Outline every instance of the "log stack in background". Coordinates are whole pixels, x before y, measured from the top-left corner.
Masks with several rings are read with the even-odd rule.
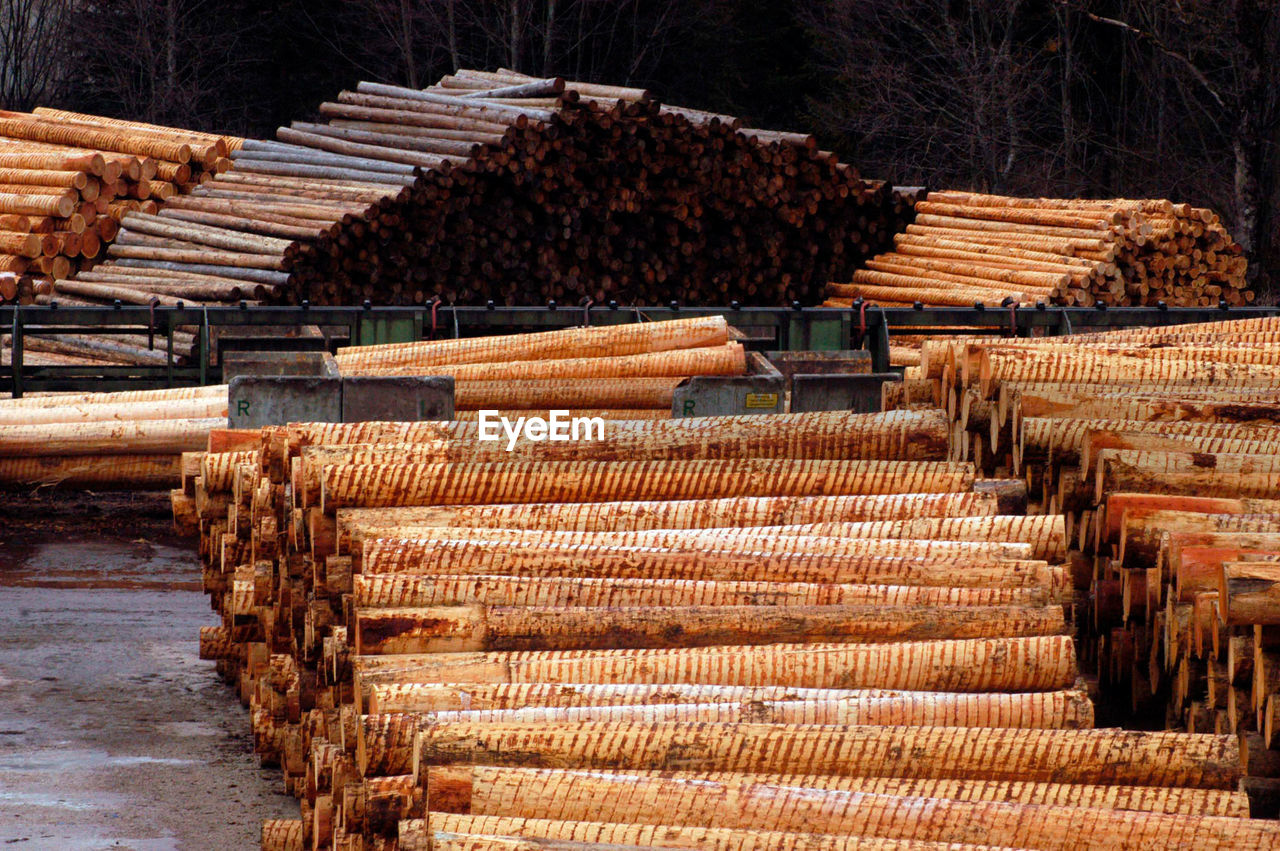
[[[0,301],[50,292],[47,285],[93,263],[116,236],[122,219],[129,212],[153,213],[166,201],[189,190],[230,167],[229,153],[243,141],[235,138],[42,108],[30,113],[0,111],[0,272],[6,283],[0,285]]]
[[[614,299],[624,303],[786,304],[793,299],[815,304],[827,279],[849,274],[866,257],[883,250],[909,220],[916,191],[865,180],[806,135],[749,129],[734,118],[660,104],[643,90],[463,70],[422,91],[366,82],[319,108],[327,123],[297,123],[278,131],[276,141],[249,141],[233,154],[236,168],[166,207],[158,216],[130,215],[108,261],[76,281],[197,300],[401,304],[432,302],[528,304]]]
[[[266,429],[203,455],[173,502],[178,523],[199,533],[207,589],[224,622],[201,632],[201,649],[250,707],[258,751],[302,801],[303,819],[265,824],[263,848],[616,847],[806,848],[925,847],[952,841],[1035,848],[1267,845],[1280,841],[1280,827],[1247,817],[1238,745],[1232,737],[1093,729],[1093,708],[1080,683],[1062,602],[1069,586],[1063,518],[1022,516],[1017,483],[977,480],[974,466],[953,461],[952,425],[943,410],[924,409],[877,414],[826,413],[611,423],[604,439],[567,446],[522,442],[510,453],[451,423],[308,425]]]
[[[1095,669],[1110,704],[1133,707],[1137,719],[1163,707],[1169,728],[1242,734],[1246,742],[1249,774],[1275,778],[1280,759],[1276,713],[1280,708],[1280,608],[1274,568],[1280,558],[1280,321],[1275,317],[1035,340],[965,340],[925,343],[921,379],[891,392],[896,404],[934,392],[954,414],[960,439],[987,472],[1025,477],[1037,511],[1065,513],[1073,550],[1072,573],[1080,598],[1077,620],[1084,662]],[[1276,800],[1275,780],[1250,779],[1250,786]]]
[[[1245,283],[1246,258],[1213,211],[1162,200],[1090,200],[1005,197],[964,192],[931,192],[915,209],[915,221],[894,238],[893,252],[876,255],[848,279],[838,279],[827,288],[827,306],[848,306],[855,297],[885,305],[909,305],[917,301],[934,306],[1042,302],[1069,305],[1152,305],[1160,301],[1177,306],[1208,306],[1223,300],[1232,305],[1248,304],[1255,296]]]

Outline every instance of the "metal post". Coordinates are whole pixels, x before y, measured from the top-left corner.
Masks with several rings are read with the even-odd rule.
[[[13,399],[21,398],[23,394],[23,383],[22,379],[23,365],[23,353],[24,337],[21,312],[15,304],[11,338],[12,347],[11,351],[12,385],[11,395]]]
[[[209,348],[210,344],[208,311],[206,306],[203,311],[202,323],[197,329],[197,341],[199,364],[199,380],[200,386],[208,386],[209,356]]]
[[[167,345],[166,348],[167,359],[166,364],[166,387],[171,389],[174,385],[174,379],[173,375],[174,363],[174,329],[172,313],[165,313]]]
[[[867,338],[864,343],[872,355],[872,369],[874,373],[886,373],[890,371],[890,357],[889,353],[890,337],[887,319],[882,308],[878,308],[879,322],[873,320],[869,325],[867,331]]]

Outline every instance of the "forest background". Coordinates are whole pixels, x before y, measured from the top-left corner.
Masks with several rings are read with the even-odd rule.
[[[1215,208],[1250,255],[1251,276],[1264,292],[1280,279],[1280,3],[1265,0],[567,0],[0,0],[0,109],[24,110],[43,105],[248,136],[271,137],[277,126],[314,116],[317,104],[361,79],[424,87],[456,68],[512,68],[529,74],[646,87],[665,102],[735,114],[752,126],[811,132],[867,176],[905,184],[1012,194],[1076,197],[1164,197]]]

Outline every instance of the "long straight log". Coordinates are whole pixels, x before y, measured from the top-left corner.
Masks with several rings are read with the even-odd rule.
[[[511,684],[440,684],[408,683],[373,686],[363,702],[368,714],[413,713],[450,713],[484,711],[523,711],[527,709],[699,704],[812,703],[868,703],[876,701],[897,701],[894,706],[949,707],[953,718],[980,716],[1009,718],[1013,723],[991,726],[1019,726],[1034,717],[1063,719],[1063,726],[1091,727],[1085,720],[1092,717],[1092,705],[1078,689],[1014,694],[968,694],[936,692],[662,684],[656,685],[590,683],[586,684],[515,683]],[[1023,710],[1033,706],[1056,707],[1044,712]],[[902,717],[921,717],[913,710]]]
[[[429,367],[432,374],[453,376],[456,381],[483,380],[521,381],[554,378],[573,378],[582,379],[714,375],[744,375],[747,371],[745,353],[740,343],[719,346],[658,352],[617,357],[579,358],[560,360],[516,361],[497,363],[440,364]],[[373,366],[362,369],[368,375],[422,375],[422,366],[377,367]]]
[[[208,264],[200,262],[186,262],[180,261],[121,258],[112,261],[112,266],[116,268],[133,268],[156,269],[201,275],[210,275],[266,284],[282,285],[289,282],[289,273],[269,269],[251,268],[229,265]]]
[[[191,387],[154,390],[24,396],[17,399],[10,398],[0,399],[0,411],[36,408],[97,405],[113,405],[138,402],[163,403],[200,398],[205,399],[226,397],[227,385],[212,385],[203,387]]]
[[[137,232],[186,240],[233,251],[249,251],[265,254],[282,252],[291,245],[292,241],[248,234],[200,225],[176,222],[157,216],[149,216],[139,213],[128,213],[121,223],[126,227]]]
[[[1280,460],[1272,455],[1242,455],[1195,453],[1154,453],[1104,449],[1097,454],[1097,464],[1094,479],[1094,498],[1099,504],[1108,491],[1145,491],[1155,493],[1183,493],[1207,496],[1254,498],[1280,498]]]
[[[993,606],[954,607],[904,606],[695,606],[614,608],[608,609],[480,606],[474,605],[443,607],[369,609],[357,610],[353,630],[355,652],[362,654],[397,654],[500,651],[678,647],[763,644],[783,642],[866,642],[1050,635],[1066,632],[1061,607]]]
[[[1263,439],[1250,436],[1248,431],[1243,430],[1238,436],[1159,435],[1142,432],[1116,431],[1095,431],[1088,434],[1080,451],[1079,466],[1086,476],[1093,469],[1097,453],[1105,449],[1162,453],[1179,452],[1237,455],[1256,455],[1260,456],[1280,454],[1280,429],[1275,429],[1273,438]]]
[[[707,851],[907,851],[1001,851],[988,845],[925,843],[919,841],[797,833],[691,826],[627,824],[432,813],[426,818],[403,819],[398,830],[398,846],[405,851],[509,851],[633,851],[638,847],[698,848]],[[527,844],[511,847],[508,834],[516,834],[516,841]]]
[[[372,574],[443,573],[487,575],[499,564],[516,575],[558,577],[641,578],[703,581],[718,580],[824,582],[941,587],[1040,587],[1057,591],[1062,573],[1043,562],[1019,559],[1020,554],[981,547],[949,547],[930,553],[920,545],[894,555],[883,555],[884,541],[839,547],[843,552],[806,553],[795,551],[795,544],[782,540],[771,554],[741,550],[685,549],[666,552],[644,547],[613,547],[545,546],[531,552],[528,544],[495,545],[487,542],[450,542],[446,539],[427,546],[391,542],[365,547],[360,560],[364,572]]]
[[[765,785],[782,792],[784,787],[974,802],[985,801],[1205,816],[1248,817],[1248,799],[1242,792],[1194,788],[1046,783],[1015,781],[1004,782],[817,775],[777,775],[646,771],[610,772],[469,765],[429,767],[427,807],[432,811],[535,818],[550,814],[557,804],[566,818],[587,819],[586,807],[603,807],[612,821],[643,824],[653,818],[653,806],[667,798],[663,791],[689,803],[689,809],[680,809],[682,822],[713,825],[738,816],[717,814],[724,803],[722,795]],[[691,795],[700,783],[707,783],[713,793],[706,797]]]
[[[1108,784],[1233,789],[1244,774],[1235,737],[1107,730],[1018,730],[940,727],[874,727],[805,725],[587,722],[580,725],[430,723],[415,737],[413,773],[425,782],[429,765],[466,764],[612,769],[662,769],[783,773],[802,769],[812,774],[1090,783],[1105,778]]]
[[[385,538],[393,548],[400,546],[396,541],[414,541],[407,547],[422,552],[424,546],[416,542],[477,540],[491,543],[508,542],[543,550],[567,546],[646,547],[675,551],[808,552],[833,554],[863,552],[865,547],[855,541],[878,540],[886,542],[877,552],[882,555],[958,551],[1027,554],[1034,558],[1060,563],[1065,557],[1064,525],[1061,517],[1012,517],[1000,515],[838,523],[823,522],[788,526],[748,527],[691,530],[682,535],[661,529],[643,529],[630,532],[555,532],[542,529],[496,529],[491,532],[471,528],[461,529],[433,526],[400,528],[396,537]],[[782,551],[770,544],[771,538],[781,538]],[[991,544],[994,548],[964,546],[968,544]]]
[[[354,657],[356,690],[387,682],[568,683],[686,683],[755,686],[777,685],[810,688],[875,688],[967,692],[1060,690],[1074,684],[1077,674],[1075,652],[1069,636],[984,639],[856,645],[821,644],[639,650],[443,654]]]
[[[439,723],[564,725],[573,723],[606,722],[615,724],[690,723],[726,724],[753,723],[818,725],[931,726],[1036,729],[1080,729],[1092,726],[1092,707],[1084,693],[1077,693],[1072,701],[1064,700],[1062,691],[1019,695],[960,695],[918,696],[914,693],[849,700],[735,702],[558,707],[525,707],[520,709],[443,711],[428,716],[406,713],[361,715],[357,727],[355,763],[363,776],[393,776],[411,771],[414,735],[430,725]]]
[[[46,457],[100,455],[104,456],[172,454],[203,449],[210,430],[225,426],[225,419],[164,419],[124,422],[102,421],[32,425],[0,425],[0,454],[8,456],[41,455]]]
[[[172,488],[180,484],[180,458],[179,454],[112,454],[69,456],[49,456],[29,453],[23,456],[0,458],[0,488],[19,488],[27,490],[37,486],[100,490],[163,490]]]
[[[1137,522],[1149,512],[1168,511],[1189,514],[1226,515],[1235,514],[1262,514],[1280,512],[1280,501],[1204,497],[1181,495],[1148,494],[1139,492],[1122,492],[1108,494],[1105,516],[1104,540],[1115,541],[1122,536],[1130,518]]]
[[[162,404],[149,401],[125,402],[106,404],[77,403],[57,406],[25,407],[9,408],[0,404],[0,426],[33,426],[42,424],[173,419],[178,420],[205,419],[226,417],[227,401],[214,395],[185,400],[167,400]]]
[[[343,369],[402,366],[420,367],[445,364],[494,363],[515,360],[561,360],[571,358],[601,358],[703,347],[721,346],[729,342],[728,327],[724,317],[713,317],[588,328],[574,328],[530,334],[344,348],[335,357]]]
[[[483,463],[458,465],[440,464],[327,467],[323,470],[322,507],[327,511],[344,507],[371,507],[420,504],[452,504],[540,502],[602,502],[625,498],[644,500],[783,495],[811,496],[848,494],[952,492],[972,489],[973,467],[963,464],[902,461],[810,461],[752,460],[748,461],[551,462],[527,469],[522,465]]]
[[[940,494],[893,494],[823,497],[741,497],[703,500],[637,501],[438,506],[402,509],[345,509],[338,511],[338,524],[359,523],[363,529],[429,525],[591,531],[769,526],[820,522],[838,517],[850,522],[950,516],[963,517],[996,515],[998,499],[990,493],[944,493]]]
[[[352,576],[353,605],[359,608],[395,608],[464,605],[582,607],[655,606],[827,605],[940,606],[1041,605],[1049,602],[1049,589],[936,587],[818,583],[784,583],[740,581],[703,581],[627,578],[524,577],[444,574],[425,576],[386,575]]]
[[[1054,851],[1124,847],[1188,847],[1222,849],[1268,846],[1278,840],[1275,825],[1248,819],[1000,802],[964,802],[941,797],[901,797],[859,792],[817,791],[761,785],[740,790],[709,786],[700,802],[684,806],[697,787],[694,782],[681,789],[676,780],[663,782],[665,794],[646,804],[636,802],[639,823],[568,821],[499,816],[429,814],[429,824],[436,829],[494,830],[526,835],[653,844],[673,835],[672,820],[685,825],[692,834],[675,833],[674,845],[693,848],[865,848],[888,851],[881,843],[897,840],[911,842],[907,847],[934,851],[933,842],[986,842],[1002,847],[1031,847]],[[756,843],[717,843],[717,830],[763,830]],[[826,844],[826,837],[858,837],[852,846]],[[699,826],[699,818],[705,812],[714,827]],[[808,833],[802,844],[793,844],[796,831]],[[671,808],[658,815],[659,801],[671,802]],[[945,847],[963,851],[983,846],[962,845]],[[406,823],[406,834],[417,831],[416,822]]]
[[[181,303],[199,307],[199,303],[147,289],[138,289],[117,285],[99,284],[92,281],[74,280],[62,280],[57,283],[57,293],[84,297],[101,301],[120,301],[128,304],[176,306]]]
[[[1018,837],[1026,846],[1039,841],[1047,851],[1069,851],[1072,847],[1102,848],[1128,844],[1136,846],[1229,848],[1236,838],[1241,842],[1268,841],[1269,834],[1245,822],[1153,822],[1147,818],[1119,814],[1098,826],[1098,840],[1073,846],[1055,837],[1089,834],[1094,824],[1087,811],[1076,808],[1046,814],[1046,824],[1019,829],[1020,820],[1034,819],[1040,810],[1013,805],[963,805],[945,801],[872,797],[855,805],[877,814],[849,820],[844,833],[814,833],[812,825],[793,832],[743,828],[715,828],[665,824],[627,824],[429,813],[429,820],[407,819],[400,840],[404,851],[425,851],[437,835],[450,844],[446,851],[534,851],[545,846],[551,851],[571,851],[578,842],[576,851],[622,851],[626,848],[663,846],[725,851],[848,851],[854,848],[864,851],[999,851],[1006,846],[987,845],[985,823],[990,822],[998,836]],[[460,832],[494,831],[517,834],[526,845],[474,845],[495,835]],[[980,842],[928,841],[919,836],[968,837]],[[909,829],[909,818],[929,818],[929,829]]]
[[[836,556],[1030,559],[1032,544],[1017,542],[924,540],[904,538],[850,538],[839,535],[811,535],[789,527],[734,528],[699,530],[644,530],[632,532],[596,533],[430,527],[398,531],[398,537],[365,539],[356,560],[368,572],[438,572],[438,559],[446,558],[457,573],[492,572],[496,563],[506,571],[535,573],[539,564],[567,559],[566,566],[580,566],[590,573],[598,573],[610,559],[620,556],[643,558],[646,552],[653,553],[648,565],[656,569],[665,558],[679,560],[696,553],[707,563],[738,562],[743,566],[758,563],[759,556],[780,556],[774,564],[803,563],[804,559]],[[584,559],[599,559],[596,568]]]
[[[1280,427],[1273,426],[1210,422],[1144,422],[1135,420],[1024,417],[1021,421],[1019,444],[1022,460],[1049,460],[1066,464],[1079,464],[1082,459],[1081,452],[1091,435],[1101,432],[1112,432],[1151,435],[1155,438],[1211,438],[1223,440],[1247,440],[1270,441],[1280,438]]]
[[[293,481],[304,505],[319,502],[324,468],[336,465],[384,465],[388,463],[606,461],[628,461],[638,457],[652,460],[767,459],[820,459],[945,460],[950,453],[950,431],[940,411],[913,411],[882,414],[780,415],[765,428],[733,422],[755,418],[710,418],[698,422],[695,418],[639,423],[609,430],[586,441],[561,443],[512,438],[508,433],[498,440],[459,439],[446,442],[377,446],[310,447],[302,449],[300,473]]]
[[[161,261],[240,269],[256,269],[272,271],[281,271],[285,269],[284,261],[274,256],[232,251],[222,251],[175,248],[162,248],[146,246],[133,246],[114,243],[109,252],[110,257],[128,260]]]
[[[1213,382],[1223,379],[1275,382],[1280,377],[1280,367],[1270,364],[1240,363],[1214,363],[1194,360],[1158,359],[1128,356],[1098,356],[1073,351],[1067,352],[1009,349],[981,353],[978,371],[982,396],[990,399],[994,383],[1008,379],[1088,382],[1109,381],[1121,382],[1152,381]]]

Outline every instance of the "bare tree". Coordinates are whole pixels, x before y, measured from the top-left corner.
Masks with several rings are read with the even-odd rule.
[[[60,92],[66,73],[65,27],[70,17],[71,0],[0,0],[0,107],[24,111],[56,97]]]
[[[1192,115],[1200,118],[1183,124],[1183,132],[1193,131],[1202,149],[1230,151],[1233,235],[1255,260],[1250,269],[1255,273],[1273,266],[1280,253],[1275,232],[1278,222],[1276,206],[1280,201],[1280,6],[1269,0],[1223,0],[1194,3],[1163,3],[1158,0],[1132,3],[1124,17],[1094,13],[1091,2],[1060,3],[1078,8],[1095,24],[1120,31],[1135,43],[1160,55],[1171,72],[1166,78],[1175,85]]]
[[[241,45],[254,24],[226,0],[76,0],[74,15],[69,16],[60,37],[70,46],[68,100],[78,108],[154,122],[234,132],[245,109],[242,94],[261,60]]]
[[[693,0],[430,0],[343,0],[331,29],[321,19],[312,22],[325,35],[327,46],[369,77],[421,87],[440,75],[459,67],[508,68],[536,75],[562,74],[573,78],[627,83],[654,78],[670,51],[698,22],[701,4]]]
[[[1034,24],[1023,16],[1023,0],[977,0],[948,4],[915,0],[832,0],[810,13],[809,24],[816,32],[833,90],[828,98],[814,104],[814,111],[829,131],[852,135],[860,162],[872,162],[877,170],[915,180],[929,177],[971,181],[993,190],[1011,190],[1030,164],[1025,159],[1040,154],[1037,137],[1042,105],[1052,88],[1050,65],[1028,45],[1028,28]]]

